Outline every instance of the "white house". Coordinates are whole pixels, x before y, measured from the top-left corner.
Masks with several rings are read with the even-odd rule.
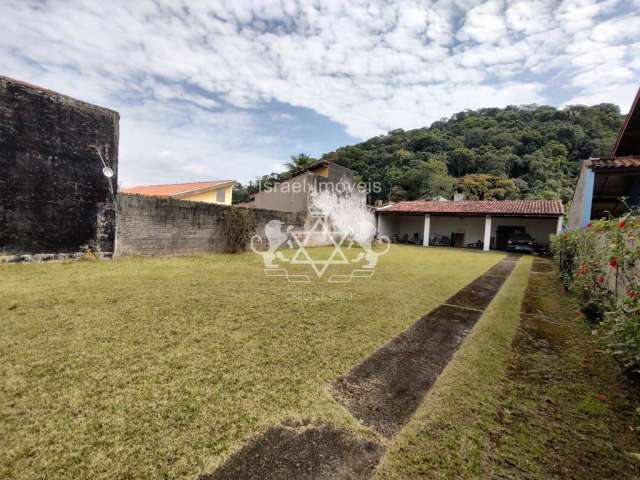
[[[515,232],[528,233],[539,245],[549,245],[550,236],[560,233],[562,227],[564,210],[561,200],[515,200],[493,201],[434,201],[419,200],[401,202],[377,208],[377,224],[378,234],[386,236],[395,241],[417,243],[425,246],[440,245],[459,247],[473,246],[486,250],[493,249],[504,250],[509,236]]]

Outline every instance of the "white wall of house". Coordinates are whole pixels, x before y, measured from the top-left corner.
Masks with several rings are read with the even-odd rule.
[[[452,233],[464,233],[464,244],[475,243],[483,240],[485,219],[484,217],[466,217],[436,216],[431,215],[430,238],[437,234],[446,236],[451,238]]]
[[[378,233],[390,238],[397,234],[401,239],[406,234],[411,240],[416,232],[421,236],[424,229],[424,215],[405,215],[391,214],[385,215],[383,214],[378,216]]]
[[[525,228],[527,233],[532,236],[535,241],[539,244],[548,245],[550,241],[550,236],[556,234],[558,220],[555,218],[537,218],[515,217],[492,217],[492,230],[491,237],[495,239],[498,226],[521,226]]]

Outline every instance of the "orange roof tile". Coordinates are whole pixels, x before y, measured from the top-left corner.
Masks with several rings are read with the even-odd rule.
[[[621,157],[609,158],[592,158],[587,161],[587,165],[593,169],[606,168],[640,168],[640,156],[619,156]]]
[[[234,184],[235,180],[219,180],[215,181],[194,182],[175,184],[151,185],[130,187],[121,189],[122,193],[150,196],[180,198],[228,186]]]
[[[558,216],[563,215],[564,211],[561,200],[514,200],[494,201],[490,200],[482,201],[434,201],[418,200],[401,202],[376,209],[380,213],[403,213],[455,215],[496,215],[519,216]]]

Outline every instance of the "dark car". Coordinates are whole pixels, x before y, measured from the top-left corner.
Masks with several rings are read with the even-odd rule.
[[[523,233],[513,233],[508,236],[506,250],[508,251],[526,253],[533,253],[534,249],[534,243],[533,239],[529,234]]]

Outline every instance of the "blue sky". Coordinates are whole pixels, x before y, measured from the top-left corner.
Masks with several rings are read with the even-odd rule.
[[[182,1],[0,0],[0,73],[120,111],[120,183],[126,185],[233,178],[242,181],[280,169],[290,155],[301,152],[316,155],[398,128],[417,128],[464,109],[534,103],[558,105],[614,102],[626,113],[640,81],[640,0],[574,0],[310,1],[284,0]]]

